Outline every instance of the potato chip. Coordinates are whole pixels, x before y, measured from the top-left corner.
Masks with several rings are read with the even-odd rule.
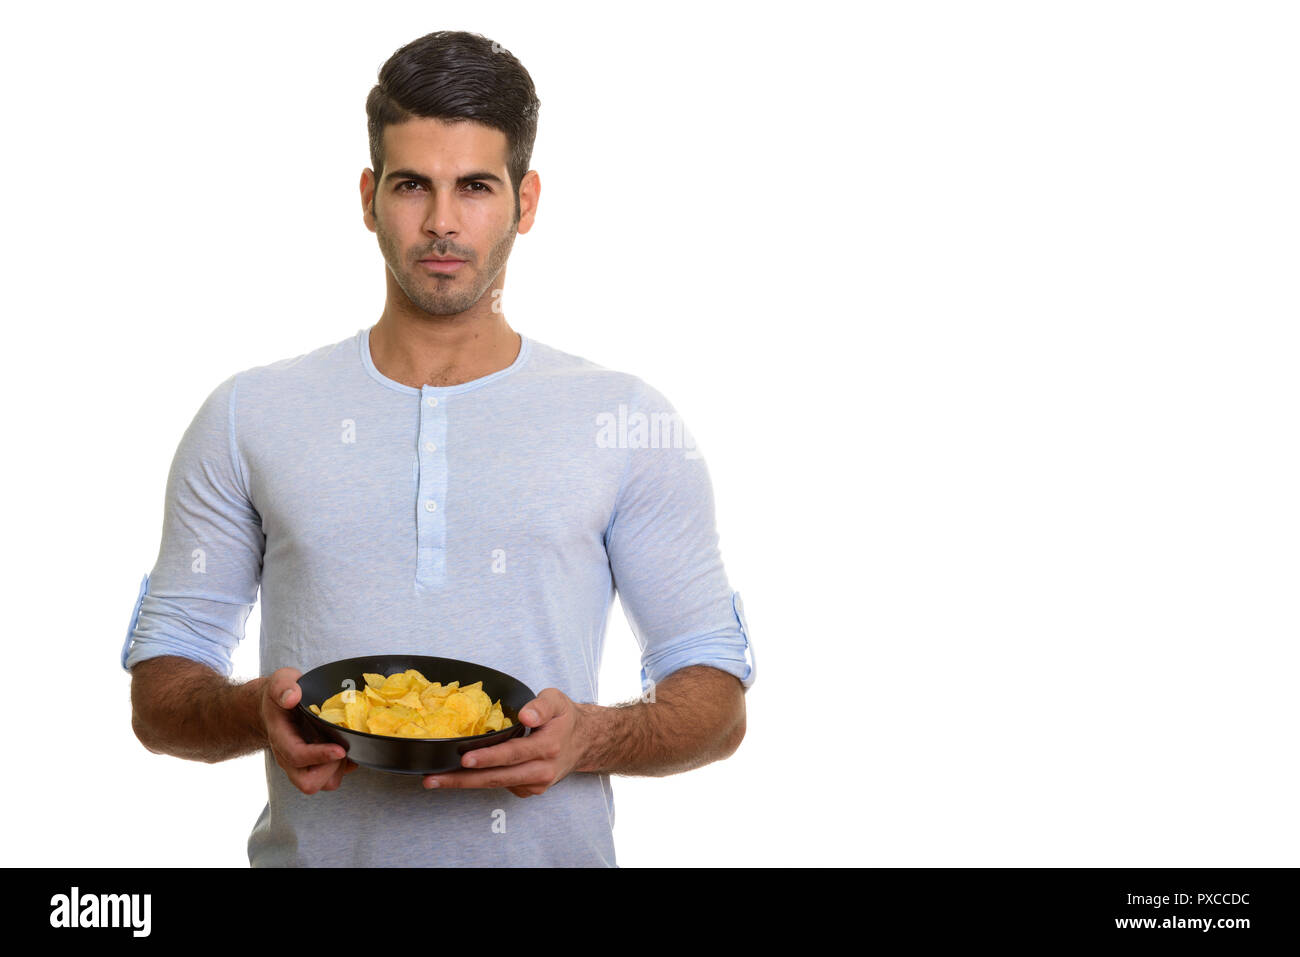
[[[345,717],[347,726],[351,729],[363,731],[366,727],[366,718],[372,703],[363,695],[359,695],[354,692],[351,700],[345,706]]]
[[[445,700],[441,711],[454,716],[457,721],[458,726],[463,726],[467,723],[471,724],[477,720],[478,714],[477,709],[469,697],[458,692],[450,696]]]
[[[472,687],[469,689],[462,690],[462,692],[473,705],[480,715],[485,717],[492,710],[492,703],[487,694],[482,691],[480,687]]]
[[[390,700],[396,700],[404,697],[411,687],[411,678],[403,673],[398,673],[388,677],[379,689],[379,693]]]
[[[428,727],[429,737],[440,738],[458,737],[463,736],[459,726],[454,716],[446,714],[439,714],[433,718]]]
[[[440,700],[446,697],[451,693],[451,689],[443,686],[436,682],[431,684],[421,692],[421,698],[426,700],[433,699]]]
[[[398,727],[404,723],[404,719],[394,714],[390,708],[384,707],[373,707],[367,717],[367,732],[384,735],[393,735]]]
[[[421,697],[414,688],[395,702],[403,705],[417,711],[422,708]]]
[[[353,730],[388,736],[420,738],[451,738],[469,736],[511,727],[512,723],[503,713],[500,700],[493,702],[483,690],[481,680],[462,688],[456,680],[446,685],[428,681],[416,668],[386,676],[364,673],[364,690],[346,689],[331,697],[320,706],[310,705],[310,710],[325,720]]]

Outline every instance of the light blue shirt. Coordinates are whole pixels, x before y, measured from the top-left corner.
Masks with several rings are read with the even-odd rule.
[[[555,686],[576,702],[596,702],[603,640],[615,589],[641,649],[643,687],[689,665],[704,664],[735,675],[747,689],[755,676],[742,605],[728,583],[719,551],[711,484],[704,461],[671,404],[647,383],[523,337],[517,359],[505,369],[460,385],[414,388],[384,377],[371,360],[368,329],[314,352],[236,373],[212,390],[179,443],[167,482],[161,544],[156,564],[142,582],[122,652],[123,668],[159,655],[180,655],[231,675],[231,658],[261,587],[260,674],[290,665],[302,672],[348,656],[403,652],[471,660],[516,676],[535,691]],[[505,789],[424,790],[419,778],[358,768],[334,791],[303,795],[264,751],[268,798],[247,842],[251,865],[368,866],[614,865],[614,802],[608,774],[572,773],[540,796],[520,800]]]

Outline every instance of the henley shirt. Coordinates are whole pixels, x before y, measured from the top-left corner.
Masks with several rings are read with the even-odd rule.
[[[740,597],[729,585],[719,550],[711,483],[702,457],[670,402],[646,382],[524,337],[511,366],[460,385],[414,388],[383,376],[372,360],[368,327],[310,353],[235,373],[209,393],[179,443],[167,480],[161,544],[155,566],[142,580],[120,659],[125,670],[153,656],[176,655],[200,662],[227,676],[261,586],[260,670],[264,677],[287,665],[304,672],[333,660],[372,654],[411,653],[470,660],[513,675],[534,690],[555,686],[576,702],[597,702],[602,647],[615,590],[641,650],[643,688],[688,665],[709,665],[752,685],[756,674]],[[425,790],[417,777],[357,768],[334,790],[305,795],[291,783],[268,749],[263,752],[268,796],[246,845],[251,866],[615,866],[613,792],[608,774],[571,773],[539,796],[520,799],[504,788]]]

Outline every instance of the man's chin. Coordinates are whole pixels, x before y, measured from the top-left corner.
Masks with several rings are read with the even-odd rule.
[[[432,302],[423,302],[412,299],[417,308],[429,316],[438,317],[449,317],[458,315],[468,310],[474,303],[450,303],[446,301]]]

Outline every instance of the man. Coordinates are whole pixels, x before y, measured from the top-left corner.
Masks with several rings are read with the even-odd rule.
[[[541,184],[529,165],[539,109],[530,76],[511,54],[478,35],[442,32],[411,42],[389,58],[367,100],[372,165],[360,178],[363,215],[386,260],[387,298],[380,321],[337,344],[231,376],[210,394],[182,439],[170,472],[161,548],[137,600],[121,662],[132,674],[133,727],[149,750],[212,762],[264,749],[269,797],[248,841],[252,865],[614,865],[612,775],[677,773],[731,755],[745,734],[744,692],[755,679],[743,614],[720,561],[708,472],[668,401],[646,383],[520,336],[508,324],[499,303],[513,238],[533,225]],[[301,673],[334,659],[392,652],[420,653],[480,662],[543,690],[519,713],[530,734],[467,754],[461,770],[418,779],[356,767],[336,744],[306,743],[294,718]],[[615,708],[594,705],[605,625],[616,589],[642,650],[645,699]],[[231,660],[261,583],[261,678],[230,683]]]

